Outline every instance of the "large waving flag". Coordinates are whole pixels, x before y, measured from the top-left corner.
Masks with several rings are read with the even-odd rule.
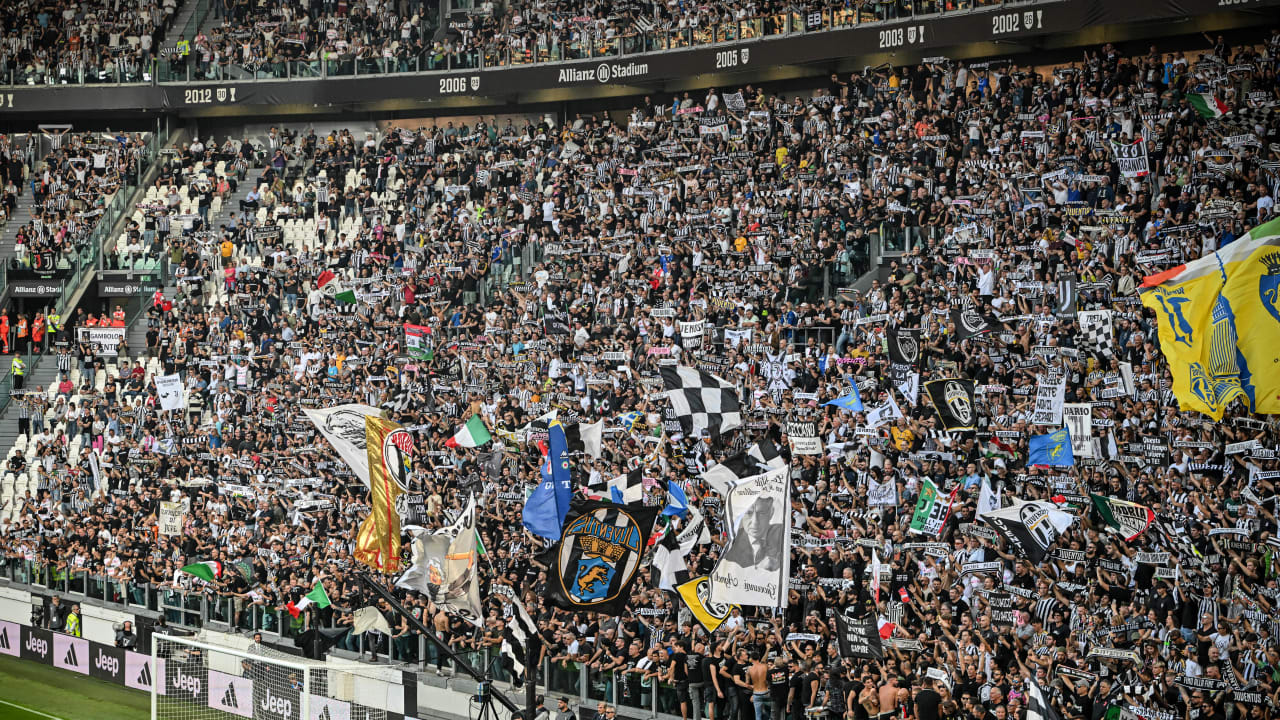
[[[354,557],[359,561],[381,572],[398,572],[401,546],[399,514],[395,507],[395,499],[403,493],[414,453],[413,436],[396,423],[381,417],[380,409],[358,404],[347,404],[328,408],[303,411],[370,491],[370,513],[359,529]]]
[[[181,571],[209,582],[221,577],[223,570],[223,564],[218,561],[202,561],[186,565],[180,569]]]
[[[1254,376],[1254,371],[1280,362],[1280,220],[1274,220],[1259,227],[1211,255],[1145,278],[1141,302],[1156,313],[1161,348],[1170,366],[1174,382],[1173,389],[1182,409],[1199,411],[1219,421],[1228,404],[1240,397],[1257,413],[1280,413],[1280,376],[1273,372]]]
[[[1204,119],[1214,119],[1220,117],[1229,112],[1229,108],[1212,93],[1190,93],[1185,96],[1189,103]]]
[[[480,595],[478,560],[480,549],[476,527],[477,505],[473,494],[465,508],[450,525],[431,534],[421,533],[412,542],[412,564],[395,586],[416,590],[426,596],[438,606],[474,624],[482,624],[484,616]]]
[[[824,406],[833,405],[843,410],[851,412],[862,412],[864,408],[857,385],[852,384],[849,393],[843,396],[824,403]]]
[[[558,420],[552,420],[548,429],[548,439],[546,456],[541,468],[541,482],[526,501],[522,514],[523,526],[534,534],[552,540],[560,539],[565,517],[569,510],[573,491],[568,461],[566,457],[567,442],[563,426]]]
[[[446,443],[446,447],[452,448],[461,447],[472,448],[481,446],[489,442],[492,438],[483,420],[477,415],[473,414],[469,419]]]
[[[1064,427],[1055,432],[1031,437],[1029,441],[1029,454],[1028,463],[1032,465],[1049,466],[1071,466],[1075,464],[1070,435],[1068,428]]]

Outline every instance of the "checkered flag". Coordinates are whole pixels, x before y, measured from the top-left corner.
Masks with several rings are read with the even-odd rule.
[[[742,425],[740,401],[733,386],[725,380],[693,368],[684,366],[668,366],[661,368],[661,376],[677,420],[687,435],[692,435],[695,431],[704,430],[714,439],[726,432]]]
[[[1081,347],[1111,356],[1113,348],[1112,310],[1094,310],[1092,311],[1081,311],[1077,313],[1077,319],[1080,326],[1079,334]]]
[[[1223,125],[1232,125],[1240,127],[1250,132],[1254,131],[1258,126],[1269,127],[1277,115],[1277,106],[1266,106],[1264,107],[1240,107],[1217,118],[1217,122]]]

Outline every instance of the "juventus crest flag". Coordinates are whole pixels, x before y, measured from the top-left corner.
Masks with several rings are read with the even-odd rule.
[[[950,432],[975,429],[977,414],[974,399],[975,386],[973,380],[953,379],[934,380],[926,384],[925,388],[937,412],[945,430]]]
[[[543,560],[549,568],[547,596],[551,603],[563,609],[592,611],[615,615],[622,613],[628,600],[660,508],[578,499],[571,507],[557,543]]]
[[[916,367],[920,354],[920,330],[916,328],[909,329],[899,328],[888,331],[888,352],[891,364],[910,367]]]
[[[970,306],[952,310],[952,317],[956,330],[958,340],[966,340],[978,335],[994,331],[998,324],[995,320],[984,316],[977,308]]]

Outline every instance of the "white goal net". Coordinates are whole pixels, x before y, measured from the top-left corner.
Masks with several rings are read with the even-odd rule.
[[[214,645],[187,638],[156,634],[151,638],[155,681],[151,683],[151,720],[232,720],[237,717],[259,720],[386,720],[386,710],[372,706],[371,698],[379,697],[378,688],[370,686],[355,664],[334,665],[250,649],[242,650]],[[357,696],[364,698],[367,704],[356,702]],[[385,699],[387,693],[383,689],[379,699]]]

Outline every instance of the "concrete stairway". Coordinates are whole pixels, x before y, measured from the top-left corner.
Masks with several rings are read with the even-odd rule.
[[[7,471],[0,471],[0,518],[13,516],[17,509],[17,498],[22,497],[28,488],[34,496],[36,489],[36,481],[29,471],[16,475]],[[21,448],[28,459],[28,468],[33,449],[29,438],[19,439],[18,424],[19,411],[16,402],[10,402],[0,414],[0,447],[5,449],[4,467],[17,448]],[[25,390],[43,389],[47,393],[50,386],[59,380],[56,357],[47,355],[39,358],[31,357],[27,364]],[[13,356],[0,356],[4,372],[8,372]],[[47,427],[46,432],[51,431],[52,427]]]

